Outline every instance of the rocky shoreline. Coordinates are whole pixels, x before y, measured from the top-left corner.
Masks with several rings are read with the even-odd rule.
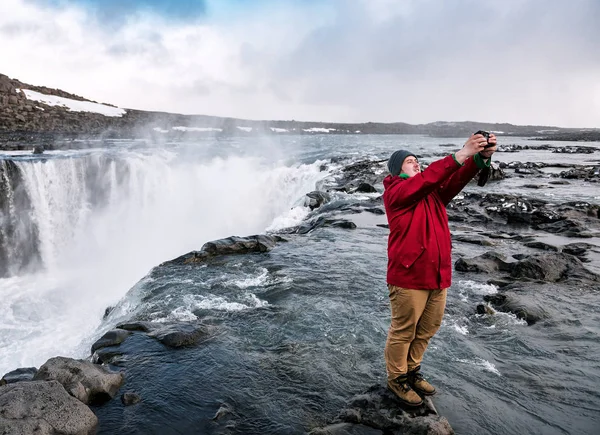
[[[483,297],[478,305],[472,307],[473,315],[493,316],[499,311],[512,313],[532,326],[553,316],[535,296],[569,287],[596,288],[600,283],[600,275],[587,267],[585,263],[599,264],[600,246],[583,241],[600,238],[600,206],[580,201],[557,203],[515,195],[491,193],[467,192],[454,200],[447,209],[456,251],[455,275],[474,276],[498,287],[499,293]],[[142,336],[155,341],[166,349],[200,348],[224,332],[209,321],[155,323],[135,320],[118,324],[92,344],[90,357],[84,361],[58,357],[50,359],[41,368],[22,368],[6,374],[0,382],[0,433],[13,434],[95,433],[99,423],[94,411],[120,394],[123,407],[149,399],[129,389],[127,365],[122,358],[129,341]],[[246,237],[233,237],[206,243],[202,248],[161,264],[156,270],[212,264],[221,265],[242,255],[263,255],[275,249],[280,244],[327,227],[341,231],[350,231],[356,228],[351,216],[366,213],[377,217],[385,214],[381,196],[361,197],[362,193],[376,193],[383,177],[385,161],[366,160],[345,165],[306,196],[305,204],[311,211],[305,221],[298,226],[273,233]],[[307,429],[313,434],[454,434],[448,421],[437,413],[431,400],[416,410],[404,410],[382,383],[351,397],[335,419],[322,426]],[[586,181],[595,183],[600,180],[600,166],[564,165],[563,171],[550,175],[541,173],[540,164],[514,162],[496,165],[489,183],[502,183],[506,178],[519,177],[551,183]],[[233,433],[236,419],[235,407],[224,403],[213,418],[215,433]],[[536,236],[546,234],[574,240],[565,244],[542,242]],[[330,196],[337,191],[358,194],[346,202],[332,201]],[[468,255],[474,245],[485,252],[476,256]],[[110,319],[110,307],[104,316]]]

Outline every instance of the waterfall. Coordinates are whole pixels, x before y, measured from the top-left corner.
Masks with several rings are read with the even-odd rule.
[[[320,163],[290,166],[266,158],[201,152],[176,152],[172,150],[125,149],[121,150],[91,150],[49,154],[42,157],[0,161],[0,298],[3,302],[3,314],[0,319],[0,371],[23,366],[39,365],[56,354],[86,356],[105,309],[126,297],[128,290],[154,266],[202,246],[206,241],[223,237],[261,233],[278,217],[286,214],[326,174],[319,171]]]

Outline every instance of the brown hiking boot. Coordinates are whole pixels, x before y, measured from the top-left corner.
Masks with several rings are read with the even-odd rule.
[[[420,371],[420,366],[419,366],[408,373],[408,379],[410,386],[418,393],[427,396],[431,396],[436,394],[436,389],[428,382],[424,378]]]
[[[423,400],[413,390],[409,384],[407,375],[402,375],[391,381],[388,380],[388,387],[398,398],[401,402],[408,406],[414,407],[419,406],[423,404]]]

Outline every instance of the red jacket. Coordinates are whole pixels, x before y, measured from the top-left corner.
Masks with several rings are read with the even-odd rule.
[[[429,165],[424,171],[410,178],[404,178],[389,175],[383,181],[385,190],[383,196],[390,231],[388,243],[388,263],[387,280],[388,284],[411,289],[444,289],[450,287],[452,271],[451,258],[451,239],[446,210],[446,206],[466,185],[479,171],[478,163],[483,164],[481,160],[476,163],[474,158],[469,158],[461,167],[451,155]]]

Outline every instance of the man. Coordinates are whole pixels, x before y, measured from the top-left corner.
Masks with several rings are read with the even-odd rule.
[[[404,404],[411,406],[420,406],[423,402],[420,396],[436,394],[435,388],[425,380],[420,371],[422,358],[429,341],[440,327],[446,303],[446,290],[451,286],[451,241],[446,210],[447,205],[482,168],[489,167],[492,154],[496,151],[496,136],[490,133],[488,140],[482,134],[475,134],[468,139],[461,150],[429,165],[423,172],[417,158],[413,153],[402,150],[394,152],[388,162],[389,175],[383,181],[385,190],[383,196],[389,227],[387,279],[391,309],[391,322],[386,343],[385,352],[388,386]]]

